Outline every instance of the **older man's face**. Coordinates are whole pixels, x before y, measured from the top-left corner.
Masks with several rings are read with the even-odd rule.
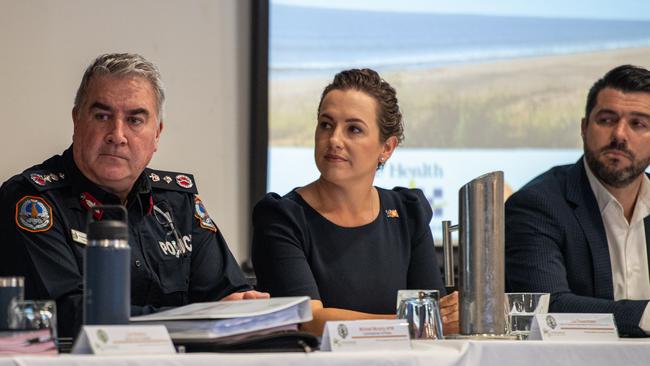
[[[77,110],[73,110],[74,131],[73,138],[73,154],[75,163],[87,178],[104,189],[117,195],[124,200],[138,177],[150,161],[157,148],[163,125],[158,120],[155,93],[149,81],[141,77],[94,76],[90,81],[85,99]]]
[[[650,93],[638,92],[627,93],[611,88],[605,88],[597,95],[597,103],[586,120],[582,121],[582,133],[586,160],[594,174],[604,183],[612,187],[621,188],[630,184],[644,172],[650,163]]]

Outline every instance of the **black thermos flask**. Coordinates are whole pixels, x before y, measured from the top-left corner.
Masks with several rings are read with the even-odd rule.
[[[90,221],[87,230],[87,245],[84,256],[84,296],[83,323],[87,325],[110,324],[128,324],[130,313],[130,248],[128,242],[128,227],[126,217],[126,212],[122,207],[125,217],[125,221],[113,220]]]

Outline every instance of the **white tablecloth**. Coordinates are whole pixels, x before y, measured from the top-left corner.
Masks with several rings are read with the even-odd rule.
[[[626,340],[615,342],[565,342],[517,341],[456,341],[414,342],[411,350],[397,351],[369,351],[337,353],[322,352],[304,353],[268,353],[240,354],[206,353],[166,355],[114,356],[79,356],[75,355],[16,357],[0,358],[0,366],[27,366],[88,365],[105,366],[140,365],[144,366],[169,365],[213,366],[217,365],[238,366],[290,365],[301,366],[313,365],[350,366],[382,365],[389,366],[414,365],[449,366],[453,365],[466,366],[485,365],[508,366],[512,365],[539,366],[553,365],[624,366],[650,366],[650,340]]]

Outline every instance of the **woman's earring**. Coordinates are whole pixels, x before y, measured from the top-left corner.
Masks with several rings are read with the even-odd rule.
[[[377,165],[377,170],[379,170],[383,168],[385,164],[385,159],[384,157],[380,157],[379,160],[378,167]]]

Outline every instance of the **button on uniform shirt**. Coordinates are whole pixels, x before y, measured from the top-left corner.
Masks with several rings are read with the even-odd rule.
[[[111,212],[94,209],[95,205],[120,204],[119,198],[95,185],[82,174],[74,163],[71,149],[27,170],[4,183],[0,189],[0,229],[2,252],[0,259],[0,276],[20,275],[25,277],[25,297],[29,299],[56,299],[59,336],[73,337],[77,334],[82,317],[83,273],[83,255],[86,244],[86,227],[89,214],[96,220],[107,218]],[[193,302],[218,300],[231,293],[250,289],[218,228],[209,216],[198,195],[192,175],[145,169],[130,192],[124,205],[128,211],[129,243],[131,250],[131,293],[132,315],[155,311],[161,307],[180,306]]]
[[[629,222],[624,215],[623,207],[595,176],[585,161],[584,163],[590,185],[595,195],[602,217],[608,243],[613,281],[614,300],[650,300],[650,275],[648,263],[646,237],[644,220],[650,213],[650,181],[644,173],[631,220]],[[646,333],[650,334],[650,303],[644,312],[639,325]]]

